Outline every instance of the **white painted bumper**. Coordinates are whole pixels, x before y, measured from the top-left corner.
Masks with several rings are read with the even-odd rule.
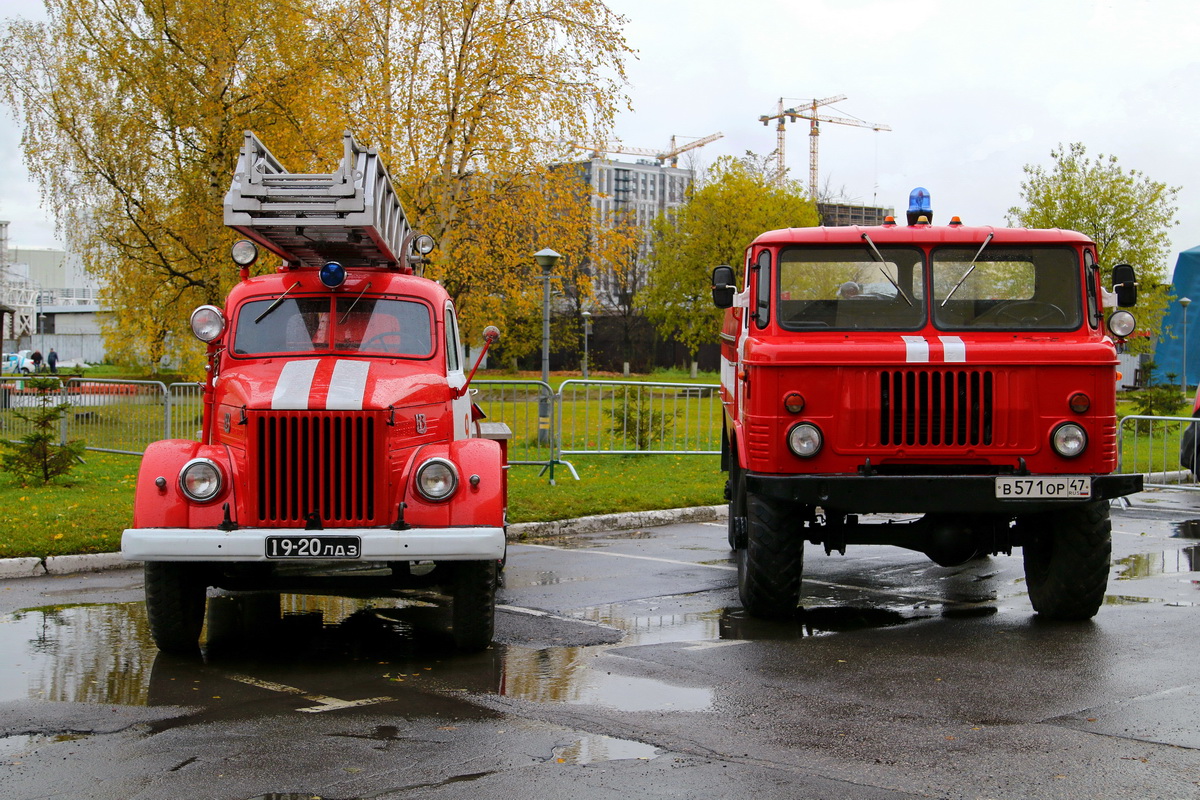
[[[150,528],[125,530],[122,535],[121,554],[126,561],[216,561],[220,562],[285,561],[296,562],[304,559],[268,559],[266,555],[266,538],[279,535],[302,536],[308,533],[315,536],[358,536],[361,541],[361,554],[357,561],[480,560],[503,558],[505,550],[505,535],[502,527],[463,527],[459,528],[415,528],[403,531],[383,529],[347,529],[341,528],[307,532],[301,529],[275,529],[245,528],[229,532],[211,529]]]

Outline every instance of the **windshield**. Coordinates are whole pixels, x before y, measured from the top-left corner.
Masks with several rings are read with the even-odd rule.
[[[870,247],[865,243],[860,246],[788,248],[781,252],[778,271],[779,325],[788,330],[822,329],[843,330],[911,330],[921,327],[925,318],[924,288],[922,278],[923,255],[919,249],[904,247]]]
[[[432,319],[429,307],[420,302],[370,297],[322,297],[315,297],[271,297],[244,303],[238,313],[232,352],[237,355],[293,354],[333,351],[396,356],[425,357],[432,353]]]
[[[1069,330],[1078,328],[1082,321],[1082,297],[1078,254],[1071,248],[1047,246],[1006,246],[991,244],[981,251],[978,246],[937,248],[933,253],[931,264],[933,317],[937,327],[949,330],[981,329],[996,330]]]

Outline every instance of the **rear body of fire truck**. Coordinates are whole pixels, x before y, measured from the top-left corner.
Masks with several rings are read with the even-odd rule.
[[[225,204],[225,223],[248,238],[233,246],[242,277],[221,308],[205,305],[192,313],[192,331],[209,346],[201,440],[164,440],[147,449],[138,475],[133,526],[123,534],[122,551],[127,559],[144,561],[150,630],[161,650],[196,652],[210,587],[232,592],[332,594],[373,598],[415,589],[450,597],[454,641],[463,649],[483,649],[492,639],[497,568],[505,553],[506,463],[503,426],[482,424],[471,404],[454,306],[442,286],[419,275],[432,241],[411,230],[378,154],[345,136],[342,164],[333,174],[291,174],[248,132]],[[259,246],[279,257],[281,264],[275,273],[249,277]],[[489,327],[488,344],[499,335]]]
[[[1141,476],[1116,474],[1116,339],[1132,331],[1133,317],[1110,308],[1137,300],[1131,267],[1114,267],[1115,294],[1106,290],[1092,241],[1071,231],[930,225],[927,218],[902,226],[790,229],[764,233],[747,249],[742,292],[738,294],[730,267],[714,270],[714,301],[727,309],[722,334],[722,392],[725,414],[723,465],[729,472],[730,546],[737,551],[741,597],[749,612],[762,617],[790,617],[799,603],[805,541],[843,553],[850,544],[889,544],[915,549],[945,567],[1022,547],[1030,597],[1037,612],[1052,618],[1089,618],[1097,612],[1106,590],[1111,548],[1109,500],[1141,490]]]

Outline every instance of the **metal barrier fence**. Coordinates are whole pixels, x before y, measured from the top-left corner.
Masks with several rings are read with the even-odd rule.
[[[203,386],[192,383],[178,383],[167,385],[161,382],[106,379],[70,378],[60,384],[53,401],[54,405],[65,403],[68,407],[59,422],[59,441],[83,440],[87,450],[139,455],[153,442],[166,438],[197,438],[201,425]],[[36,409],[40,402],[38,394],[24,378],[0,382],[0,437],[16,441],[33,430],[32,421],[23,418]]]
[[[555,467],[562,466],[575,475],[574,467],[561,456],[572,454],[714,454],[720,452],[721,408],[718,385],[568,379],[557,392],[539,380],[477,380],[472,383],[472,397],[491,421],[505,423],[513,433],[508,448],[509,464],[542,466],[553,481]],[[151,442],[166,438],[198,439],[202,421],[202,385],[194,383],[165,384],[155,381],[73,378],[63,381],[55,401],[69,406],[61,421],[60,440],[83,440],[88,450],[140,455]],[[37,396],[24,379],[0,381],[0,438],[12,440],[28,434],[31,426],[14,412],[37,405]]]
[[[1181,463],[1183,437],[1188,427],[1197,420],[1191,417],[1171,417],[1140,415],[1129,415],[1119,421],[1117,440],[1119,471],[1143,474],[1146,487],[1164,488],[1168,487],[1196,491],[1200,491],[1200,485],[1195,474]],[[1197,465],[1197,446],[1194,436],[1190,447],[1192,464]]]

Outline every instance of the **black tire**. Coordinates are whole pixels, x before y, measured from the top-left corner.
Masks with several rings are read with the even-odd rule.
[[[1181,438],[1180,449],[1180,462],[1183,467],[1194,474],[1197,474],[1196,465],[1196,452],[1197,448],[1196,439],[1196,423],[1192,423],[1187,426]]]
[[[174,562],[145,562],[144,569],[145,597],[151,635],[158,649],[166,653],[181,655],[195,654],[199,647],[199,639],[205,616],[207,586],[204,567],[200,565]]]
[[[494,634],[495,595],[497,579],[496,560],[459,562],[454,567],[454,580],[452,602],[452,619],[454,640],[458,649],[469,652],[480,651],[487,648]]]
[[[737,553],[739,595],[744,608],[753,616],[765,619],[784,620],[793,618],[799,604],[803,566],[804,541],[801,530],[793,515],[789,504],[747,493],[745,497],[746,507],[746,544]]]
[[[1023,559],[1029,596],[1035,611],[1042,617],[1055,620],[1082,620],[1094,617],[1102,604],[1106,593],[1111,560],[1111,525],[1108,501],[1098,501],[1057,512],[1037,515],[1023,519],[1020,523],[1024,530]]]
[[[745,514],[746,498],[745,477],[738,464],[734,462],[730,464],[728,484],[729,498],[727,530],[728,543],[731,550],[738,550],[745,547],[745,535],[746,525]]]

